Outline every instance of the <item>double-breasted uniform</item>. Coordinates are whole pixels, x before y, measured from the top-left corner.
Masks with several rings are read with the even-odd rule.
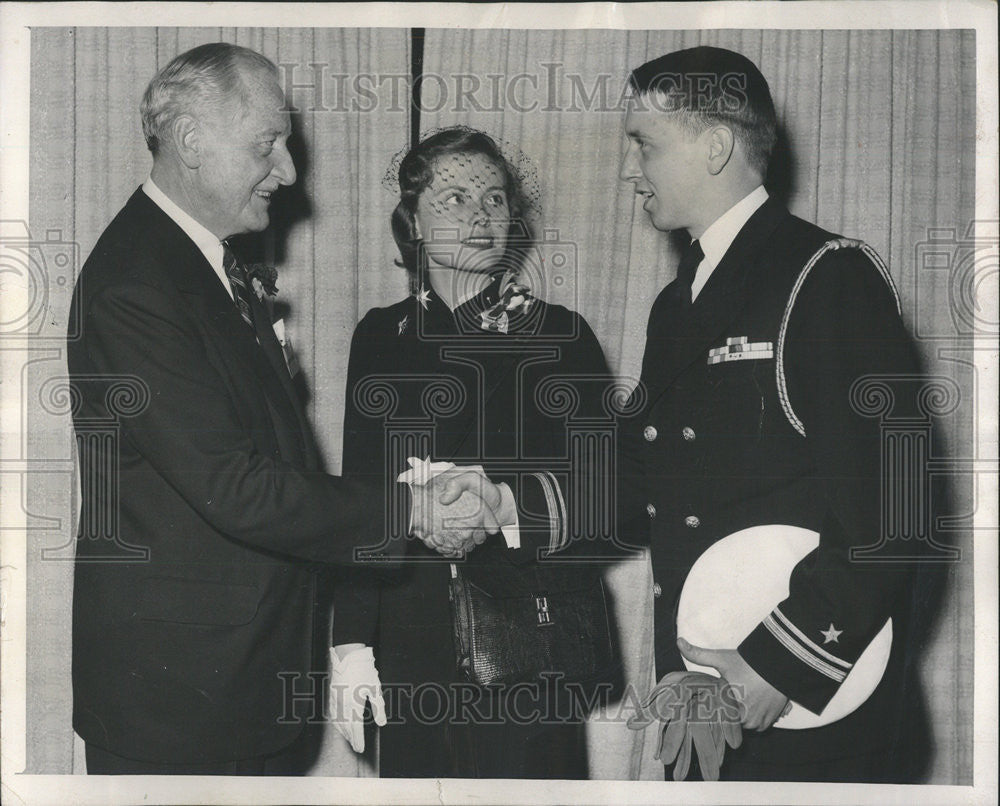
[[[655,646],[657,675],[684,668],[676,643],[676,607],[688,571],[703,552],[721,538],[751,526],[783,523],[819,532],[820,545],[794,567],[789,596],[741,643],[739,653],[762,677],[787,696],[817,713],[823,709],[863,650],[891,615],[897,636],[884,678],[868,702],[840,722],[804,731],[774,729],[748,735],[743,747],[728,754],[722,778],[886,780],[905,778],[904,764],[892,760],[900,745],[901,712],[920,708],[905,672],[915,650],[906,640],[914,564],[892,561],[900,546],[886,545],[877,562],[852,561],[850,550],[880,543],[883,472],[879,420],[858,403],[858,385],[868,376],[915,376],[919,369],[909,336],[902,325],[894,287],[879,260],[855,242],[847,242],[789,214],[778,202],[768,199],[745,224],[691,306],[682,306],[676,280],[661,292],[651,310],[641,379],[646,401],[623,427],[622,503],[627,532],[650,542],[654,579]]]

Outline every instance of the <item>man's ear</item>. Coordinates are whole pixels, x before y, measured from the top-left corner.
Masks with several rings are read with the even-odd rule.
[[[200,166],[202,159],[202,134],[201,127],[198,121],[189,115],[179,115],[172,123],[170,132],[173,145],[179,157],[186,167],[190,169],[196,169]]]
[[[707,132],[708,157],[707,164],[709,173],[714,176],[719,174],[729,161],[733,154],[735,146],[735,138],[730,127],[723,125],[716,125]]]

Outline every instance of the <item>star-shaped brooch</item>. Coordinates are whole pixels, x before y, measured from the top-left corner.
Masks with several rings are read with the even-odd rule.
[[[402,335],[406,330],[408,326],[409,322],[409,316],[405,315],[398,323],[398,335]]]
[[[824,644],[834,642],[839,643],[839,636],[842,634],[843,630],[837,630],[831,621],[829,629],[820,631],[824,638]]]
[[[414,295],[421,304],[426,311],[429,303],[429,291],[422,286],[419,293]]]

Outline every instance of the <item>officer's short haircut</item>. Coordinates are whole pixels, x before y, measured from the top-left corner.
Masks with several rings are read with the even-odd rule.
[[[750,165],[764,177],[776,139],[776,117],[768,83],[754,63],[741,54],[722,48],[701,46],[670,53],[648,62],[633,70],[629,77],[629,86],[637,104],[675,115],[680,123],[696,136],[712,125],[722,124],[729,126],[745,151]]]
[[[141,102],[140,109],[143,131],[147,146],[154,156],[167,137],[170,127],[179,115],[192,112],[202,105],[218,105],[235,98],[245,105],[248,101],[244,76],[254,70],[264,71],[277,77],[277,69],[273,62],[255,51],[240,46],[219,42],[200,45],[175,57],[150,81]]]

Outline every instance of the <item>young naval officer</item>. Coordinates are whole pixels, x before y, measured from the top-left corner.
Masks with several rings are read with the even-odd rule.
[[[655,229],[687,232],[677,278],[660,293],[651,308],[641,378],[647,398],[639,414],[625,424],[622,497],[630,533],[649,537],[654,577],[655,651],[658,678],[685,668],[682,659],[718,670],[737,692],[744,744],[726,754],[720,775],[724,780],[907,782],[915,775],[906,748],[921,740],[903,734],[903,714],[920,706],[905,672],[914,648],[906,641],[913,563],[852,561],[849,549],[879,543],[881,479],[879,422],[852,407],[852,384],[866,376],[910,376],[919,371],[915,351],[901,321],[898,298],[884,265],[867,246],[842,239],[790,214],[763,186],[777,131],[769,85],[755,65],[737,52],[698,46],[657,58],[632,71],[621,179],[632,182]],[[819,533],[818,545],[793,567],[788,595],[732,649],[706,649],[677,638],[677,604],[689,571],[707,548],[736,531],[771,524],[796,526]],[[872,695],[848,716],[824,726],[795,731],[772,727],[793,702],[820,714],[863,651],[892,616],[894,637],[887,667]],[[690,778],[709,775],[692,763]]]
[[[387,540],[387,496],[383,479],[347,479],[326,475],[261,295],[229,248],[226,238],[267,228],[272,195],[297,179],[287,143],[291,128],[275,65],[253,50],[212,42],[179,55],[152,79],[141,106],[144,135],[153,155],[152,173],[102,234],[83,268],[76,289],[67,355],[75,395],[74,420],[81,446],[82,506],[73,603],[73,725],[85,743],[89,774],[253,774],[298,772],[287,751],[303,730],[305,720],[286,716],[288,675],[299,690],[311,665],[314,575],[305,561],[346,565],[355,561],[355,548],[374,548],[389,564],[404,552],[406,540]],[[413,532],[434,548],[450,550],[498,529],[488,506],[460,520],[444,506],[426,506]],[[476,474],[460,471],[448,478],[452,488],[477,492]]]

